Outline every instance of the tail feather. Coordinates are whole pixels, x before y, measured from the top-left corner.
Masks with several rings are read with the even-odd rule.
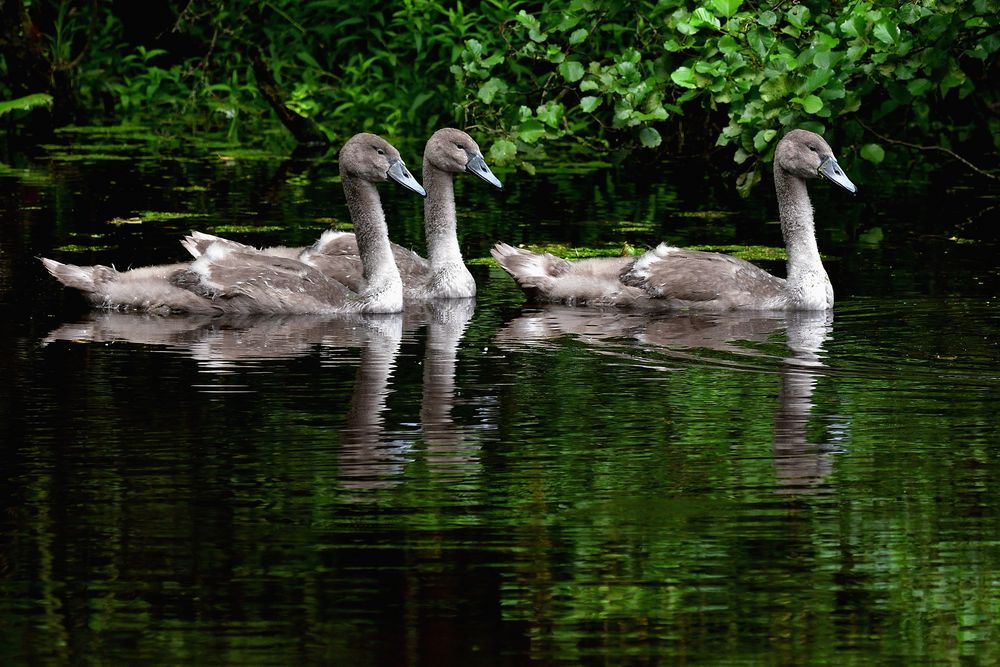
[[[227,239],[213,235],[197,231],[193,231],[190,235],[186,236],[181,242],[184,248],[196,259],[202,256],[213,243],[223,244],[237,250],[251,250],[252,247]]]
[[[325,230],[314,244],[303,251],[312,254],[326,254],[330,255],[339,254],[345,254],[354,255],[358,254],[358,250],[356,240],[354,234],[346,232],[331,230]]]
[[[88,293],[93,293],[99,291],[102,285],[115,279],[118,273],[114,268],[101,265],[96,265],[87,267],[68,264],[45,258],[40,258],[47,271],[64,285]]]
[[[523,289],[533,288],[545,291],[551,284],[553,279],[565,273],[572,266],[568,261],[547,253],[541,254],[514,247],[504,243],[497,243],[491,250],[491,254],[505,271],[512,276]]]

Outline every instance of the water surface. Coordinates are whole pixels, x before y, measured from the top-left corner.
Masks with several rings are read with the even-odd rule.
[[[64,160],[51,152],[18,159],[0,177],[0,411],[4,500],[0,537],[0,649],[5,664],[81,662],[144,664],[617,664],[990,664],[999,660],[1000,582],[1000,363],[995,232],[982,219],[996,197],[935,179],[902,180],[842,161],[864,195],[854,200],[818,183],[813,187],[822,248],[839,299],[832,315],[635,314],[563,308],[523,309],[521,294],[500,269],[477,265],[478,300],[438,304],[392,316],[345,318],[167,318],[93,312],[44,273],[35,256],[125,266],[184,259],[178,240],[190,229],[214,230],[253,245],[300,244],[347,220],[333,162],[237,158],[194,150],[161,154],[125,146],[119,160]],[[746,202],[731,195],[723,176],[688,162],[651,172],[629,164],[538,174],[506,173],[500,194],[467,177],[457,182],[463,251],[483,257],[492,241],[649,246],[662,238],[681,244],[779,244],[774,201],[766,183]],[[421,249],[419,199],[383,186],[392,236]]]

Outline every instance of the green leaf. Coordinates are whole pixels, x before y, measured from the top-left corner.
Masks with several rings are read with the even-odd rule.
[[[591,113],[600,106],[603,100],[599,97],[593,96],[586,96],[580,99],[580,106],[583,111],[587,113]]]
[[[502,139],[493,143],[489,151],[490,163],[505,163],[512,159],[517,154],[517,148],[515,143],[506,139]]]
[[[811,18],[811,13],[808,7],[804,5],[798,5],[794,6],[786,12],[786,19],[793,27],[800,29],[805,29]]]
[[[518,129],[518,137],[526,143],[534,143],[544,136],[546,132],[545,128],[540,121],[533,119],[529,119],[521,123]]]
[[[798,90],[798,94],[808,94],[822,87],[832,78],[833,74],[832,70],[826,69],[814,69],[808,76],[806,80]]]
[[[480,88],[476,96],[486,104],[491,104],[498,93],[505,92],[508,88],[507,84],[499,78],[493,77],[484,83]]]
[[[776,135],[777,131],[773,129],[764,130],[758,131],[754,137],[754,148],[759,153],[764,151],[767,146],[773,139]]]
[[[15,100],[0,101],[0,116],[15,110],[28,110],[42,106],[51,108],[54,98],[50,95],[42,93],[36,93],[14,99]]]
[[[776,13],[770,10],[766,10],[759,15],[758,20],[761,26],[770,27],[775,25],[777,21],[777,17]]]
[[[740,49],[740,44],[736,39],[729,35],[725,35],[718,41],[718,49],[724,54],[730,54],[738,52]]]
[[[965,82],[966,78],[965,73],[960,69],[955,67],[943,76],[939,84],[942,94],[945,94],[949,90],[960,85]]]
[[[900,31],[897,25],[886,20],[878,21],[873,30],[874,36],[880,41],[886,44],[891,45],[895,44],[899,37]]]
[[[564,114],[564,106],[560,103],[554,102],[550,102],[540,106],[536,110],[536,115],[539,120],[550,127],[556,128],[559,126]]]
[[[589,34],[587,30],[581,28],[576,30],[570,35],[569,40],[569,45],[576,45],[582,43],[586,39]]]
[[[861,157],[875,164],[881,163],[884,159],[885,155],[885,151],[879,144],[873,143],[862,145],[860,152]]]
[[[659,146],[662,142],[662,138],[659,132],[655,128],[649,127],[645,127],[640,131],[639,136],[640,142],[645,146],[651,148]]]
[[[841,23],[839,27],[842,34],[851,37],[858,37],[864,33],[865,25],[865,20],[861,17],[854,16],[848,18]]]
[[[804,111],[810,114],[815,114],[823,108],[824,104],[821,98],[815,95],[810,95],[800,100]]]
[[[639,121],[660,120],[665,120],[668,116],[667,110],[662,106],[657,106],[649,112],[632,111],[631,118]]]
[[[675,39],[671,38],[664,42],[663,47],[666,51],[673,52],[681,51],[685,48],[682,44]]]
[[[752,29],[747,34],[748,42],[752,48],[760,58],[764,58],[776,40],[775,36],[771,32],[766,30]]]
[[[828,69],[830,68],[834,58],[834,53],[830,51],[819,51],[814,54],[813,61],[814,66],[820,69]]]
[[[905,3],[899,8],[898,16],[902,21],[908,24],[912,24],[919,20],[922,16],[920,9],[912,3]]]
[[[585,72],[584,66],[579,61],[565,61],[559,65],[559,71],[566,81],[571,82],[575,82],[580,80],[584,76]]]
[[[838,80],[834,80],[824,87],[822,91],[819,94],[822,99],[826,100],[843,99],[846,95],[846,89],[843,83]]]
[[[918,79],[914,79],[908,82],[907,89],[912,96],[917,97],[924,95],[929,90],[933,87],[933,83],[929,79],[919,78]]]
[[[755,167],[743,173],[737,178],[736,185],[738,191],[741,196],[745,198],[749,195],[752,187],[761,181],[761,171]]]
[[[677,29],[681,34],[690,36],[698,32],[698,28],[684,21],[681,21],[676,24]]]
[[[683,65],[671,73],[671,80],[678,85],[687,88],[696,88],[697,86],[694,73],[692,69]]]
[[[703,27],[707,26],[719,29],[721,26],[719,19],[703,7],[700,7],[694,11],[691,18],[691,25],[697,27]]]
[[[468,39],[466,42],[466,48],[472,55],[477,57],[481,55],[483,48],[481,42],[475,39]]]
[[[726,17],[727,18],[732,17],[738,10],[743,0],[711,0],[711,4],[716,13]]]
[[[853,45],[848,48],[847,53],[848,60],[852,62],[852,63],[860,60],[867,50],[867,46],[863,45]]]

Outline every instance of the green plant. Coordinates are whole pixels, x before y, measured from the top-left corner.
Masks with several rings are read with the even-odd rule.
[[[746,169],[737,182],[744,193],[760,179],[761,164],[769,160],[782,128],[804,127],[826,134],[835,123],[850,144],[861,144],[860,156],[875,163],[883,159],[887,148],[865,132],[862,122],[898,125],[947,145],[972,138],[978,125],[950,114],[951,107],[979,110],[973,117],[988,117],[994,142],[1000,127],[987,108],[996,102],[995,88],[985,87],[983,100],[970,100],[977,81],[985,83],[990,59],[1000,47],[996,1],[894,3],[878,0],[831,4],[818,2],[766,3],[753,7],[741,0],[666,0],[629,5],[591,0],[548,2],[533,11],[519,10],[485,40],[468,40],[456,78],[485,120],[501,134],[491,148],[491,157],[505,161],[529,154],[543,141],[569,137],[588,142],[626,135],[631,145],[655,148],[662,142],[661,130],[676,127],[665,121],[696,112],[725,119],[717,130],[716,144],[731,147],[735,161]]]
[[[52,95],[41,93],[37,93],[10,100],[0,101],[0,116],[15,111],[27,111],[39,107],[51,108],[53,101]]]
[[[257,51],[287,97],[286,107],[315,121],[330,139],[363,130],[419,140],[441,125],[457,124],[488,140],[489,159],[529,169],[552,143],[573,143],[588,149],[728,150],[741,171],[737,183],[744,194],[757,182],[779,136],[788,127],[805,127],[830,135],[835,144],[874,164],[887,158],[895,143],[928,144],[938,150],[1000,148],[1000,122],[992,111],[998,103],[992,68],[1000,43],[998,0],[918,0],[900,4],[886,0],[858,0],[830,3],[813,0],[642,0],[631,4],[600,0],[486,0],[475,5],[429,0],[382,2],[367,0],[194,0],[184,4],[168,28],[198,46],[185,53],[168,53],[153,44],[123,45],[122,26],[110,4],[79,5],[65,0],[36,0],[31,10],[48,8],[53,17],[48,43],[55,63],[73,71],[84,106],[106,107],[113,116],[161,121],[165,114],[195,131],[222,130],[232,143],[274,115],[259,93],[248,53]],[[83,47],[80,34],[90,25],[92,29]]]

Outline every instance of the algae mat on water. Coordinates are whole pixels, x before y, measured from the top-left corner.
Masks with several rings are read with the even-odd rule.
[[[636,248],[628,244],[610,244],[605,246],[575,247],[557,243],[555,244],[531,244],[519,246],[532,252],[547,253],[573,261],[583,259],[599,257],[617,257],[641,254],[652,248]],[[699,245],[688,246],[684,249],[724,253],[749,261],[787,261],[787,254],[784,248],[756,245]],[[468,263],[472,265],[498,265],[492,257],[470,259]]]

